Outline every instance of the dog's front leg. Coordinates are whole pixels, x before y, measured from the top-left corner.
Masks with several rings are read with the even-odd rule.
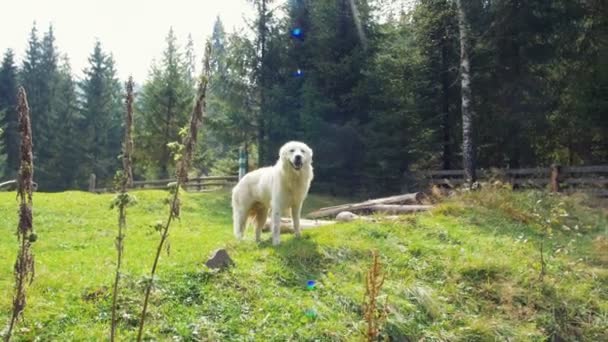
[[[272,241],[273,245],[277,245],[280,243],[281,223],[281,200],[280,196],[276,196],[272,199],[271,208],[271,219]]]
[[[292,206],[291,210],[293,225],[294,231],[297,238],[301,237],[300,226],[300,222],[301,208],[302,208],[301,204],[296,204]]]

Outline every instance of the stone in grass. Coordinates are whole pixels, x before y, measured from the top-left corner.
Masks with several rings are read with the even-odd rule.
[[[354,220],[358,218],[359,216],[351,212],[347,211],[341,211],[336,217],[336,221],[343,222],[349,222]]]
[[[212,257],[206,261],[205,265],[212,269],[225,269],[234,264],[233,260],[229,256],[225,249],[219,249],[214,252]]]

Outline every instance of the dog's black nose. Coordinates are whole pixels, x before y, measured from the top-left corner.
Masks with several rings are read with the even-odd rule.
[[[294,162],[297,164],[301,164],[302,162],[302,156],[298,155],[296,155],[294,159]]]

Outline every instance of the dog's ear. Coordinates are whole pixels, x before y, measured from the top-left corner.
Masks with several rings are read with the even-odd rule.
[[[279,159],[284,159],[286,157],[287,153],[287,144],[285,144],[280,148],[279,153]]]
[[[307,152],[312,159],[313,156],[313,150],[309,147],[306,145],[306,148]]]

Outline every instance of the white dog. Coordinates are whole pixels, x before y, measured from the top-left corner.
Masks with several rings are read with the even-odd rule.
[[[280,243],[280,226],[281,214],[291,211],[293,226],[296,237],[300,237],[300,217],[303,202],[307,195],[313,177],[312,158],[313,154],[311,149],[304,143],[292,141],[282,146],[279,152],[279,158],[274,166],[261,168],[246,174],[232,190],[232,202],[234,233],[238,240],[242,240],[248,217],[255,218],[256,241],[260,241],[262,230],[266,221],[269,209],[271,213],[271,225],[273,246]]]

